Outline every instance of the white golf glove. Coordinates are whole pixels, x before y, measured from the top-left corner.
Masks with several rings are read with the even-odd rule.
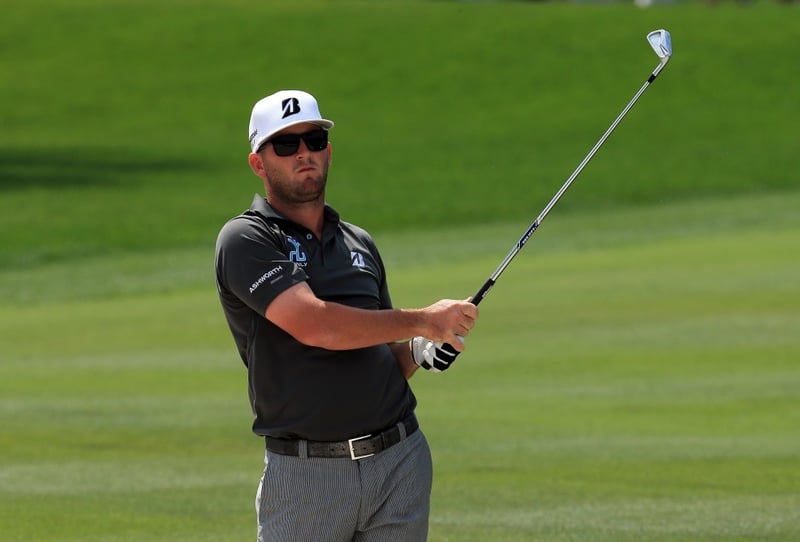
[[[435,342],[420,336],[412,338],[411,346],[413,361],[422,368],[434,372],[442,372],[448,369],[455,360],[459,353],[448,344],[444,344],[440,342]],[[461,342],[464,342],[463,337],[458,337]]]

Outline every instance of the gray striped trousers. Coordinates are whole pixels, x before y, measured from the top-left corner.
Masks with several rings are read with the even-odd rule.
[[[422,431],[418,430],[408,438],[373,456],[354,461],[348,458],[317,458],[284,456],[267,451],[265,455],[265,468],[256,497],[256,509],[258,517],[258,542],[413,542],[427,540],[432,478],[432,464],[429,446]]]

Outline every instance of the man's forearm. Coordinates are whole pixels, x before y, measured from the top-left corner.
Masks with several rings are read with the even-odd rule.
[[[318,299],[306,283],[299,283],[280,294],[270,303],[264,314],[266,318],[304,344],[332,350],[348,350],[396,342],[419,335],[441,343],[458,343],[458,337],[467,335],[477,316],[477,308],[469,302],[444,299],[422,309],[399,309],[367,310]],[[459,343],[456,348],[463,349]]]
[[[424,329],[424,319],[420,309],[399,309],[373,310],[361,309],[330,302],[324,302],[322,307],[309,316],[309,321],[300,340],[307,344],[333,350],[343,350],[360,348],[404,340],[418,334],[420,329]]]

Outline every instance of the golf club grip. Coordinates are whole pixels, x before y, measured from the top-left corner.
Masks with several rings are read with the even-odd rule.
[[[488,278],[476,293],[471,299],[471,303],[477,306],[484,298],[488,293],[490,289],[494,286],[495,282],[494,278]]]
[[[494,284],[496,282],[490,277],[481,287],[478,291],[470,300],[471,303],[476,306],[480,303]],[[445,343],[441,346],[443,350],[453,355],[457,355],[458,353],[450,343]]]

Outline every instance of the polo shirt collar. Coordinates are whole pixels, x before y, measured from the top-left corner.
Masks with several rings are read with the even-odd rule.
[[[260,215],[266,219],[271,220],[277,219],[288,222],[294,222],[282,215],[269,204],[264,197],[256,193],[250,208],[250,211]],[[324,211],[325,221],[327,223],[333,223],[338,226],[340,219],[340,214],[326,203]]]

